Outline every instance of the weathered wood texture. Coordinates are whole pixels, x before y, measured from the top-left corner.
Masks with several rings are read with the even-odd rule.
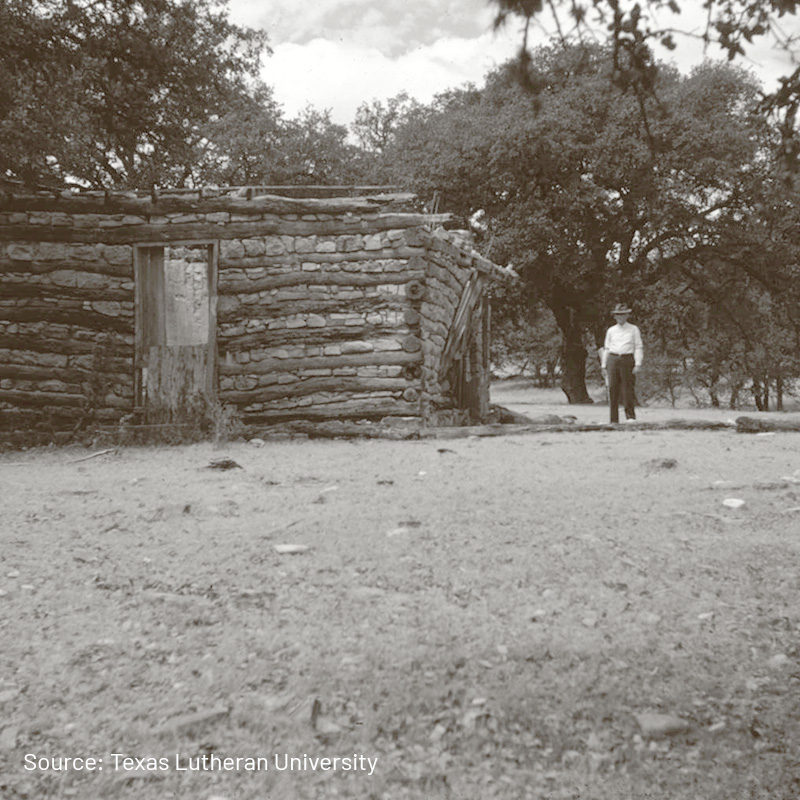
[[[743,416],[735,419],[737,432],[748,433],[759,433],[785,431],[786,432],[800,432],[800,421],[789,419],[767,419],[755,418]]]
[[[488,359],[489,305],[483,301],[489,282],[500,278],[507,279],[514,274],[495,266],[456,241],[450,241],[441,234],[425,232],[421,238],[426,246],[427,275],[425,293],[420,307],[424,356],[422,402],[424,409],[423,416],[434,424],[460,424],[485,420],[489,410],[489,363]]]
[[[116,421],[142,403],[171,408],[186,401],[186,382],[199,382],[198,369],[215,378],[209,394],[237,408],[245,422],[260,424],[295,420],[376,419],[402,416],[439,424],[478,418],[488,409],[488,363],[485,358],[486,306],[482,299],[488,281],[510,275],[443,233],[432,233],[427,226],[446,219],[404,211],[408,197],[304,199],[281,197],[152,198],[44,193],[34,196],[0,198],[0,409],[7,429],[24,424],[70,427],[98,420]],[[171,320],[170,285],[159,249],[186,247],[213,251],[209,293],[212,362],[195,352],[171,350],[170,337],[184,338],[190,348],[196,345],[182,323]]]

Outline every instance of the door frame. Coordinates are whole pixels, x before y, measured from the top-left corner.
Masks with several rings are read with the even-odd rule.
[[[142,299],[143,285],[142,251],[159,247],[163,251],[170,247],[207,247],[209,255],[207,266],[209,313],[208,360],[205,390],[210,401],[216,400],[218,367],[216,337],[217,339],[217,301],[219,250],[219,239],[183,239],[137,242],[133,244],[134,300],[134,408],[143,408],[146,404],[146,395],[142,372],[145,361],[143,341],[144,317],[145,308]]]

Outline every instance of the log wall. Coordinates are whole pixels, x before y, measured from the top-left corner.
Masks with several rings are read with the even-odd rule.
[[[66,195],[7,196],[0,200],[0,409],[3,429],[50,426],[58,430],[92,422],[113,423],[134,411],[135,284],[133,263],[135,246],[174,245],[217,242],[216,330],[218,400],[235,406],[247,423],[260,424],[300,419],[415,417],[425,421],[460,421],[453,389],[438,364],[467,278],[479,266],[487,276],[492,266],[428,230],[439,218],[397,210],[398,197],[307,200],[267,196],[248,200],[229,196],[205,198]],[[472,312],[468,353],[481,347],[480,309]],[[484,376],[488,403],[488,373]]]

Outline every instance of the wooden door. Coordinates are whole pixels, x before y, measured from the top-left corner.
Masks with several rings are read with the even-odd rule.
[[[148,422],[167,422],[184,419],[213,403],[216,393],[216,298],[217,248],[215,243],[194,243],[142,246],[136,248],[135,271],[136,301],[136,401]]]

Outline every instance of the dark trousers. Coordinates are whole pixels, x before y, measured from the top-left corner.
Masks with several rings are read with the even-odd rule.
[[[619,421],[619,403],[621,398],[627,419],[635,419],[635,399],[633,366],[635,357],[631,354],[621,355],[609,354],[607,360],[607,367],[610,411],[610,420],[613,424]]]

